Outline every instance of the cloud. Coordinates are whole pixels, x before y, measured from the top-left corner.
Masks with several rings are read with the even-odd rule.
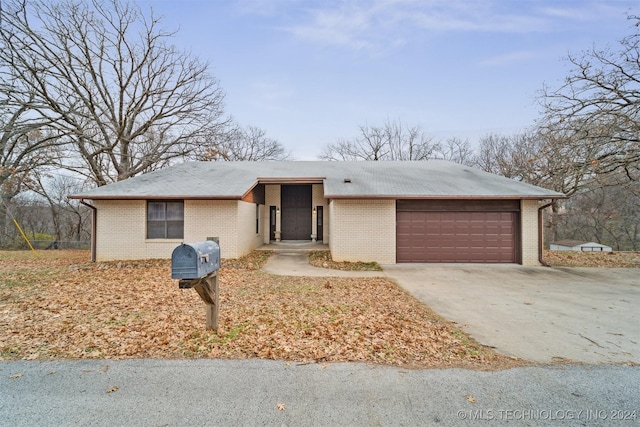
[[[534,53],[530,51],[516,51],[492,57],[484,60],[480,62],[480,66],[493,67],[500,67],[510,65],[512,64],[530,60],[535,57]]]
[[[299,38],[323,44],[341,46],[356,49],[372,48],[372,17],[370,12],[359,8],[352,7],[350,8],[342,8],[335,10],[314,10],[310,12],[311,18],[311,22],[293,25],[287,30]]]
[[[337,3],[328,1],[321,6],[307,9],[298,22],[284,28],[298,38],[323,45],[343,47],[356,50],[383,50],[404,45],[408,40],[425,37],[437,33],[457,31],[474,32],[527,32],[542,31],[548,28],[549,19],[543,16],[533,16],[523,11],[519,13],[506,13],[499,10],[498,3],[476,0],[376,0],[372,1],[348,0]]]
[[[299,0],[267,0],[269,1],[261,0],[234,0],[233,4],[238,12],[244,14],[248,14],[262,16],[272,16],[277,15],[287,8],[295,7]]]
[[[555,4],[548,6],[544,6],[539,9],[539,13],[551,18],[559,18],[565,21],[580,23],[589,22],[602,22],[602,17],[620,18],[626,10],[630,12],[631,8],[625,10],[625,6],[622,2],[617,4],[612,2],[608,4],[604,2],[587,2],[576,7],[562,7]]]
[[[264,14],[268,12],[273,19],[278,19],[277,28],[288,33],[301,40],[322,46],[335,46],[354,51],[363,51],[374,54],[383,53],[412,42],[418,43],[444,34],[465,32],[519,34],[549,32],[556,31],[568,22],[583,25],[589,22],[598,22],[601,14],[621,13],[623,5],[613,8],[594,1],[581,4],[580,9],[558,5],[555,0],[541,0],[537,2],[493,0],[326,0],[315,2],[300,0],[275,0],[267,2],[260,0],[237,0],[246,13]]]

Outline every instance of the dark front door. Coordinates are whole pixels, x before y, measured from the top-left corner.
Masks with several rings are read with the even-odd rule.
[[[281,240],[310,240],[312,231],[312,189],[311,185],[283,185],[281,188]]]

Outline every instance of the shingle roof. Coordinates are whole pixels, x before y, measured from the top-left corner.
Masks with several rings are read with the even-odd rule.
[[[425,161],[376,161],[338,162],[315,161],[249,162],[188,162],[69,196],[73,198],[96,199],[199,198],[240,199],[259,182],[323,182],[325,198],[494,198],[531,199],[564,198],[563,194],[454,163],[438,160]]]

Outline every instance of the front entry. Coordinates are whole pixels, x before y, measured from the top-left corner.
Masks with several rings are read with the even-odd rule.
[[[312,232],[312,185],[282,185],[281,190],[281,240],[310,240]]]

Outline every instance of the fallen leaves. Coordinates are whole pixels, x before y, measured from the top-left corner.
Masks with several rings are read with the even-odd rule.
[[[220,274],[220,321],[218,333],[205,330],[205,306],[194,290],[178,288],[177,281],[170,279],[170,260],[152,260],[93,264],[88,262],[89,253],[81,251],[52,251],[36,261],[13,253],[0,253],[0,360],[39,359],[209,358],[262,358],[309,363],[356,361],[412,367],[450,367],[499,368],[524,364],[497,354],[478,344],[393,283],[383,278],[308,278],[271,276],[259,270],[270,254],[254,253],[243,259],[224,262]]]
[[[589,267],[612,268],[640,268],[640,252],[587,252],[565,251],[544,251],[544,261],[548,264],[555,267],[563,266],[574,267]]]
[[[378,263],[374,262],[337,262],[332,259],[330,251],[326,250],[314,251],[310,252],[308,258],[310,264],[317,267],[351,271],[382,271],[382,269]]]
[[[277,403],[276,407],[277,409],[277,410],[281,411],[285,411],[286,407],[284,403]]]

